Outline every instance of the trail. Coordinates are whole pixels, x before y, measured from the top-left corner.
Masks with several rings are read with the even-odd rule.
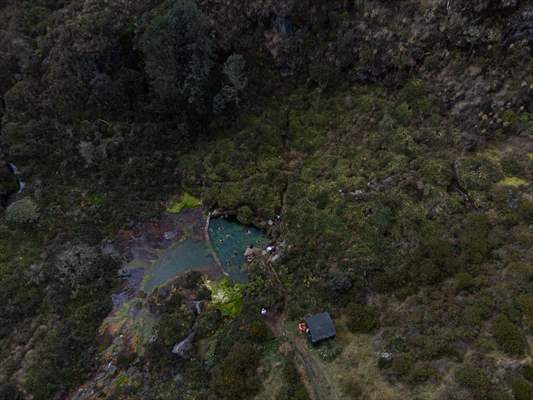
[[[337,400],[341,397],[338,394],[331,378],[325,369],[321,361],[317,359],[315,355],[309,351],[305,337],[285,329],[285,323],[287,319],[287,293],[277,273],[268,262],[264,264],[268,272],[274,276],[283,295],[283,307],[282,312],[264,319],[266,323],[276,337],[285,339],[291,346],[294,351],[295,360],[311,400]]]

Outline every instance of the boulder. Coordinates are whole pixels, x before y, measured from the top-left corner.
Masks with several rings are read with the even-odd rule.
[[[172,353],[178,355],[180,358],[187,359],[189,358],[193,348],[193,342],[195,337],[195,333],[193,330],[186,338],[180,342],[174,345],[173,350],[172,348]]]

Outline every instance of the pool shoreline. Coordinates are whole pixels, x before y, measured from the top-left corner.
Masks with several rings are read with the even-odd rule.
[[[209,228],[210,222],[213,212],[209,211],[207,216],[205,225],[204,230],[204,239],[206,243],[208,249],[216,263],[222,272],[224,276],[225,276],[231,279],[230,275],[229,274],[224,268],[221,261],[218,256],[212,243],[209,234]]]

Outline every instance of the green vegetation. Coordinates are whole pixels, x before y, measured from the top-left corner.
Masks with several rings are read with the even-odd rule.
[[[474,398],[479,399],[485,399],[489,389],[489,383],[487,377],[485,373],[482,369],[467,365],[459,368],[455,373],[455,377],[457,381],[469,389],[474,397]]]
[[[503,399],[531,397],[528,338],[533,332],[533,270],[531,262],[533,211],[531,133],[533,129],[531,34],[529,10],[517,1],[318,1],[93,0],[0,1],[0,331],[0,398],[30,397],[37,400],[67,397],[83,384],[95,397],[158,400],[265,399],[270,384],[279,398],[307,399],[300,371],[321,371],[348,399]],[[139,315],[131,324],[103,321],[115,304],[136,291],[116,275],[124,259],[157,257],[158,252],[133,251],[130,244],[167,237],[167,223],[193,214],[171,215],[201,204],[206,212],[219,208],[239,221],[262,229],[278,252],[270,265],[260,257],[248,266],[249,283],[235,286],[228,280],[203,284],[205,277],[191,276],[120,307],[117,316]],[[339,330],[337,339],[310,351],[319,368],[306,369],[280,336],[307,315],[329,309]],[[172,354],[171,348],[195,331],[187,354]],[[20,193],[9,163],[16,164],[27,187]],[[270,320],[259,317],[260,307],[268,307]],[[160,229],[153,224],[161,214],[166,218]],[[128,284],[135,287],[137,276],[132,273]],[[192,300],[201,302],[199,315]]]
[[[279,393],[276,400],[308,400],[310,399],[305,387],[302,382],[298,371],[295,363],[293,359],[289,359],[283,367],[282,375],[285,379],[286,384]]]
[[[200,112],[206,109],[206,101],[207,87],[212,64],[212,44],[208,34],[207,21],[205,16],[198,7],[194,0],[180,0],[175,2],[165,2],[156,10],[141,39],[141,46],[143,51],[146,71],[158,96],[166,103],[173,106],[178,113],[179,107],[186,107],[192,112]]]
[[[193,208],[197,207],[201,205],[201,200],[187,193],[184,193],[181,197],[179,201],[172,201],[166,211],[173,214],[177,214],[181,212],[184,208]]]
[[[234,54],[227,59],[223,66],[224,83],[221,91],[214,99],[214,107],[216,112],[221,113],[227,105],[235,104],[238,108],[241,101],[248,83],[248,80],[245,75],[245,69],[246,63],[245,59],[242,55]]]
[[[13,203],[6,209],[6,220],[11,223],[16,224],[25,224],[35,222],[39,217],[38,206],[30,197],[26,197]]]
[[[518,378],[512,381],[512,390],[515,400],[529,400],[532,398],[533,392],[531,385],[526,380]]]
[[[503,351],[507,354],[521,356],[527,351],[527,342],[526,338],[519,328],[504,315],[500,314],[496,318],[493,324],[493,333],[497,342]]]
[[[374,307],[357,304],[352,304],[347,307],[346,314],[348,319],[347,324],[348,328],[353,332],[364,333],[371,333],[379,328],[379,315]]]
[[[235,317],[242,311],[243,303],[243,290],[241,285],[234,283],[228,278],[217,281],[209,281],[205,284],[211,292],[211,297],[212,301],[220,310],[223,314],[231,317]]]

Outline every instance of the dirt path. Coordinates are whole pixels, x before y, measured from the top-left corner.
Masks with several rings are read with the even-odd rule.
[[[337,400],[340,398],[337,392],[333,381],[325,369],[322,363],[309,349],[305,337],[285,329],[285,323],[287,319],[287,292],[275,270],[274,270],[270,264],[264,266],[275,277],[279,287],[283,294],[283,307],[282,312],[265,319],[265,321],[273,333],[276,337],[285,339],[291,346],[294,351],[295,359],[298,368],[302,376],[304,385],[305,385],[311,400]]]

